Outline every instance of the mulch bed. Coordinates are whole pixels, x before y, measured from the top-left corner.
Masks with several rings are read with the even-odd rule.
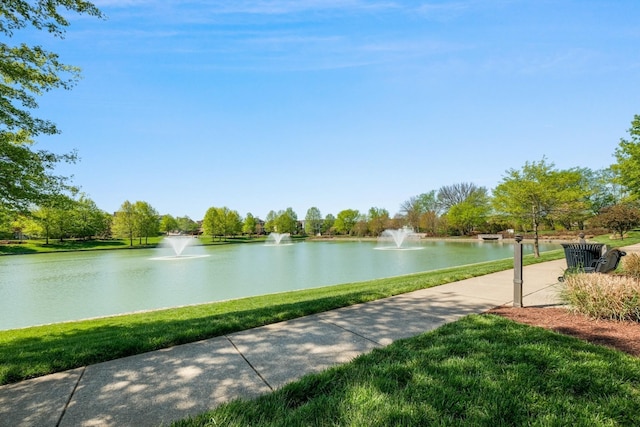
[[[520,308],[503,306],[492,309],[488,313],[496,314],[520,323],[541,327],[564,334],[573,336],[595,344],[611,347],[640,358],[640,322],[593,319],[587,316],[573,312],[565,308],[550,308],[528,307]]]

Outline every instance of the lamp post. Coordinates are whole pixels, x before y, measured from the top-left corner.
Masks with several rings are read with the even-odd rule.
[[[514,278],[513,282],[514,286],[514,290],[513,307],[523,307],[523,282],[522,278],[523,266],[523,261],[522,257],[523,251],[521,243],[523,239],[522,235],[515,235],[514,256]]]

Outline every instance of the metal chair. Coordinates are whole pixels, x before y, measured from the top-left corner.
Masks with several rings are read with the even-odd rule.
[[[608,251],[598,260],[595,268],[595,272],[603,273],[607,273],[615,270],[618,266],[620,262],[622,257],[626,255],[626,252],[617,249],[613,249]]]

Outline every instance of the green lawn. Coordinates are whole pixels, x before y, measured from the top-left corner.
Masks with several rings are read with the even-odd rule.
[[[511,259],[497,261],[385,279],[234,300],[230,301],[91,320],[4,331],[0,331],[0,384],[12,383],[29,378],[176,345],[195,341],[341,307],[369,301],[512,268],[513,264]],[[562,249],[544,253],[538,260],[529,255],[525,257],[525,265],[564,257]],[[640,238],[635,238],[608,244],[636,244]]]
[[[253,400],[238,400],[191,419],[174,423],[174,427],[213,426],[511,426],[640,426],[640,359],[539,328],[522,325],[494,315],[472,315],[414,338],[402,340],[354,359],[351,363],[335,367],[318,374],[309,375],[278,390]]]
[[[88,251],[98,250],[142,248],[154,248],[160,241],[162,237],[155,237],[140,241],[136,238],[133,242],[133,246],[130,246],[129,240],[120,239],[98,240],[61,240],[50,239],[48,243],[43,239],[25,240],[20,242],[12,241],[8,244],[0,244],[0,255],[9,255],[57,252]]]

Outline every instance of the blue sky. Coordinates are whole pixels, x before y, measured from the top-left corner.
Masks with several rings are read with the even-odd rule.
[[[606,1],[580,0],[465,0],[443,1],[329,0],[214,1],[208,0],[96,0],[107,20],[73,16],[65,40],[53,40],[46,33],[28,34],[34,40],[59,54],[63,62],[81,67],[83,78],[72,91],[52,91],[40,97],[37,115],[54,121],[63,134],[39,139],[38,147],[60,152],[78,149],[81,162],[63,169],[104,211],[115,212],[124,201],[145,200],[162,213],[201,219],[209,206],[226,207],[264,218],[269,211],[293,208],[301,220],[312,205],[325,214],[351,208],[364,212],[375,205],[396,214],[408,198],[455,183],[470,182],[492,190],[508,170],[545,157],[561,169],[579,166],[600,170],[614,162],[613,152],[640,110],[640,3],[635,0]]]

